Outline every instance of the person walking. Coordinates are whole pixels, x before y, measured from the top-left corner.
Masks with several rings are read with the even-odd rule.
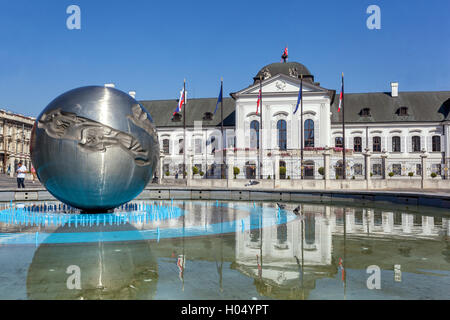
[[[18,162],[18,167],[16,171],[17,175],[17,180],[18,188],[25,188],[24,182],[25,176],[28,170],[27,170],[26,166],[22,165],[22,162]]]
[[[33,183],[35,183],[36,176],[36,172],[34,167],[31,165],[31,172],[33,177],[32,182]]]

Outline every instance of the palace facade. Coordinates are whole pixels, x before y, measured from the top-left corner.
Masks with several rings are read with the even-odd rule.
[[[342,126],[342,112],[338,112],[339,92],[321,86],[312,73],[302,64],[295,62],[269,64],[262,68],[254,77],[248,87],[233,93],[223,101],[223,124],[224,136],[222,140],[220,109],[213,115],[218,98],[188,99],[186,106],[186,134],[183,129],[183,119],[171,116],[177,105],[177,100],[139,101],[150,112],[157,128],[162,154],[164,176],[173,177],[178,171],[180,175],[187,154],[192,157],[192,164],[197,167],[200,174],[193,178],[221,178],[222,149],[226,149],[226,164],[232,158],[233,166],[239,168],[238,178],[273,178],[280,167],[280,179],[297,179],[301,177],[301,120],[303,117],[303,151],[304,179],[321,179],[325,163],[323,152],[330,152],[329,179],[339,178],[343,176],[342,159],[343,133]],[[347,178],[362,179],[369,173],[373,180],[391,175],[395,178],[418,178],[423,174],[440,179],[448,177],[448,169],[450,162],[450,91],[422,92],[403,92],[399,90],[399,84],[394,82],[390,92],[345,94],[345,136]],[[303,90],[303,113],[295,112],[301,81]],[[257,114],[256,108],[260,86],[262,90],[262,106]],[[366,155],[370,155],[370,164],[366,172]],[[424,156],[427,160],[425,169],[421,167]],[[274,167],[274,156],[278,161]]]
[[[3,110],[0,110],[0,173],[9,173],[9,175],[13,176],[20,160],[29,170],[31,168],[30,147],[30,141],[31,131],[35,121],[35,118],[29,117]]]

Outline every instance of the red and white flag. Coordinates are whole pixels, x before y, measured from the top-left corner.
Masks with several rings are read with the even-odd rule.
[[[185,256],[183,255],[178,255],[177,264],[177,266],[179,270],[179,277],[181,281],[183,278],[184,273],[185,261],[184,262]]]
[[[260,103],[261,99],[261,95],[262,93],[260,88],[257,101],[257,105],[256,114],[258,114]]]

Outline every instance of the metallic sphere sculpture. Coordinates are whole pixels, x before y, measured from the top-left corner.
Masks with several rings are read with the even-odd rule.
[[[38,177],[41,182],[53,196],[65,203],[88,212],[101,212],[116,207],[133,199],[142,191],[152,177],[157,166],[159,155],[159,146],[157,134],[149,113],[131,96],[114,88],[97,86],[89,86],[75,89],[62,94],[51,102],[38,117],[32,131],[31,142],[31,158]]]

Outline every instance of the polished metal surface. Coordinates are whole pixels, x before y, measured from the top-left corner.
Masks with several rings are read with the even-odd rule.
[[[98,212],[116,207],[133,199],[142,191],[153,175],[157,167],[159,152],[159,144],[155,128],[150,115],[137,101],[127,94],[114,88],[95,86],[74,89],[61,95],[52,101],[39,115],[33,128],[31,140],[31,158],[39,179],[49,192],[58,199],[74,207],[87,211],[94,211]]]

